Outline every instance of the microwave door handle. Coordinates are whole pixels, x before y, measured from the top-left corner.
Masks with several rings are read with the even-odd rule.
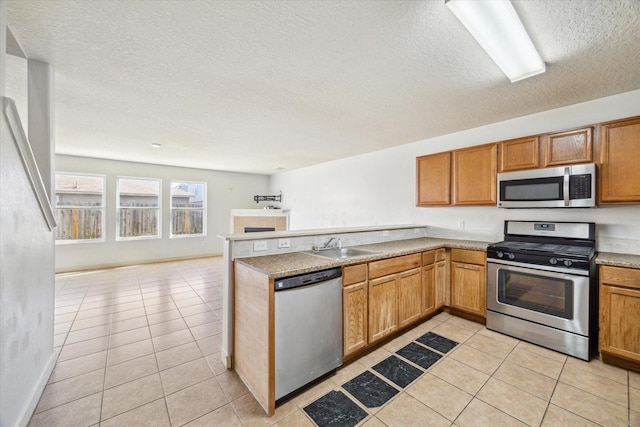
[[[564,170],[563,192],[564,198],[564,206],[569,208],[570,204],[569,192],[570,184],[569,186],[570,180],[570,167],[565,167]]]

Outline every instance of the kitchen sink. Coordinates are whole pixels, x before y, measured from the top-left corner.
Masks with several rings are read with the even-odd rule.
[[[316,251],[305,251],[305,253],[332,259],[346,259],[354,257],[377,254],[381,252],[358,249],[354,248],[333,248],[329,249],[324,249]]]

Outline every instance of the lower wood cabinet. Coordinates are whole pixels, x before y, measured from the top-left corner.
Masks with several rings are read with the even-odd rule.
[[[365,347],[368,343],[367,336],[367,325],[368,285],[365,281],[357,284],[350,285],[343,288],[343,308],[344,312],[343,319],[343,356],[345,357]]]
[[[431,313],[436,310],[435,299],[435,285],[436,287],[435,273],[436,271],[434,262],[422,267],[423,296],[422,299],[422,312],[426,315]]]
[[[483,251],[472,251],[468,250],[452,249],[451,254],[451,307],[465,312],[483,317],[486,317],[486,269],[485,265],[486,255]]]
[[[638,363],[634,369],[640,369],[640,269],[635,269],[605,266],[600,266],[600,324],[599,349],[603,358],[609,355],[618,357],[630,362]]]
[[[398,330],[397,287],[397,275],[391,275],[375,279],[369,280],[369,319],[368,332],[369,344],[371,344]]]
[[[369,305],[368,309],[369,313],[368,336],[370,345],[395,332],[402,326],[412,323],[422,315],[422,278],[421,273],[422,255],[418,253],[376,261],[369,263]]]
[[[368,318],[368,297],[367,264],[344,267],[343,272],[343,357],[345,358],[367,346],[368,342],[367,332]]]
[[[449,251],[444,248],[375,261],[364,264],[343,267],[343,354],[346,358],[410,325],[417,323],[421,319],[447,306],[475,315],[485,317],[485,271],[486,253],[482,251],[453,249],[449,258]]]
[[[423,252],[422,257],[423,261],[422,274],[423,293],[422,298],[423,301],[422,310],[423,315],[427,315],[432,313],[446,305],[446,291],[448,287],[447,277],[446,252],[444,248],[440,249]]]
[[[447,298],[447,292],[449,288],[448,272],[446,254],[446,249],[437,249],[435,255],[435,293],[434,298],[435,308],[440,309],[450,304]]]
[[[398,326],[401,328],[415,322],[421,318],[423,314],[423,288],[421,270],[419,267],[399,274],[397,279],[398,293]]]

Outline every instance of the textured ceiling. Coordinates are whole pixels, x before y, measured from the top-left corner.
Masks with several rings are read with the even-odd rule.
[[[524,115],[640,88],[640,0],[530,0],[512,1],[548,67],[544,74],[511,84],[446,7],[443,0],[207,1],[7,0],[8,24],[28,57],[52,63],[55,71],[56,115],[56,149],[57,153],[213,169],[272,174],[279,168],[292,169],[411,142]],[[162,143],[161,149],[151,148],[151,143]]]

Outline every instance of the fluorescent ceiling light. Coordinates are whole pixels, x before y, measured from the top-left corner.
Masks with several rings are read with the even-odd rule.
[[[512,5],[509,0],[445,0],[445,3],[511,81],[514,82],[543,73],[545,69],[545,65],[533,44]]]

